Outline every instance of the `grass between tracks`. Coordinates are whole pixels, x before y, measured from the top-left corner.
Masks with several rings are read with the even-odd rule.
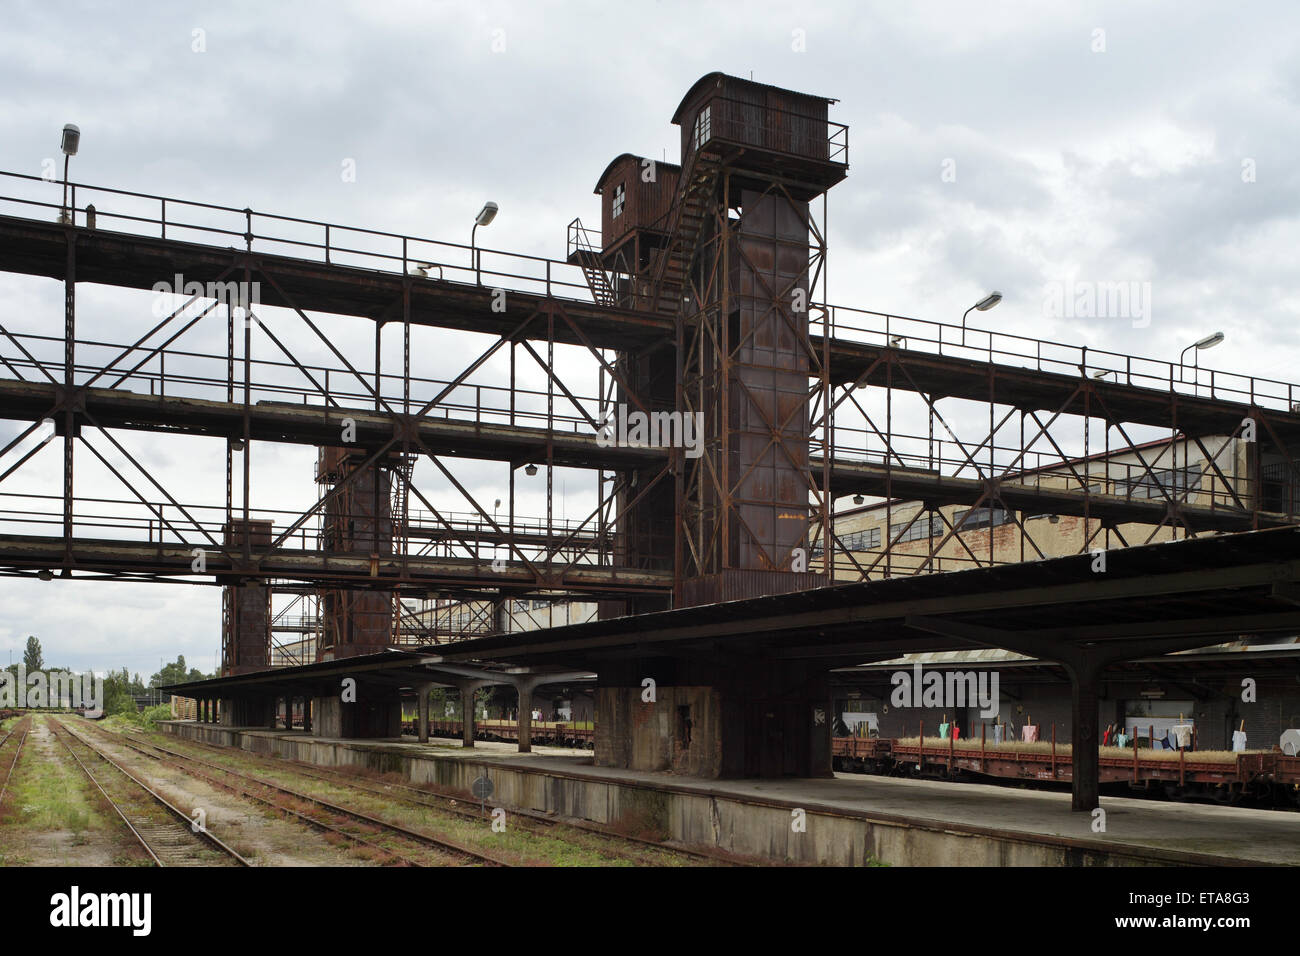
[[[57,840],[73,854],[72,865],[76,864],[76,849],[94,842],[99,844],[118,842],[118,818],[54,736],[39,732],[35,722],[47,720],[42,716],[36,716],[0,809],[0,866],[27,865],[34,862],[33,851],[38,843]],[[124,844],[112,857],[113,865],[148,864],[148,859]],[[7,767],[17,735],[0,754]]]
[[[219,753],[195,747],[175,737],[155,733],[142,735],[148,741],[217,766],[226,767],[436,837],[441,837],[519,865],[546,866],[701,866],[701,861],[658,848],[630,846],[610,837],[557,826],[552,830],[537,832],[526,828],[525,821],[506,811],[504,832],[493,832],[490,800],[483,819],[468,818],[433,808],[401,802],[403,794],[395,792],[392,799],[352,787],[343,782],[325,781],[295,771],[292,764],[239,752]],[[372,787],[386,782],[377,775],[358,775],[358,781]],[[397,842],[378,834],[373,840],[381,845],[397,847]],[[306,804],[293,806],[312,816],[321,811]],[[479,809],[476,801],[459,801],[458,806]]]

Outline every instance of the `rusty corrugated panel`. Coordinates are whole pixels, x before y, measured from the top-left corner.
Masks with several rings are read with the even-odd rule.
[[[653,181],[646,182],[643,177],[644,158],[625,153],[610,164],[597,187],[602,198],[601,235],[602,252],[609,254],[636,231],[651,231],[662,233],[666,228],[667,217],[674,203],[680,179],[680,166],[655,160]],[[623,212],[616,218],[613,214],[615,197],[620,184],[624,190]]]
[[[394,549],[394,522],[391,510],[393,477],[389,469],[381,465],[371,465],[360,472],[348,486],[326,503],[322,530],[323,550],[374,555],[390,555]],[[373,652],[391,642],[393,615],[393,592],[385,590],[367,591],[325,590],[321,595],[322,645],[335,659]],[[354,473],[363,460],[364,453],[350,448],[322,448],[318,460],[318,474],[324,474],[323,480],[336,483]]]
[[[222,671],[225,676],[243,674],[268,669],[270,665],[271,627],[271,591],[263,584],[245,584],[223,587],[223,626],[226,632],[223,636],[224,659]]]
[[[806,572],[739,570],[728,570],[716,574],[703,576],[685,582],[677,606],[686,607],[788,593],[825,585],[824,577],[815,573]]]
[[[244,543],[246,535],[253,549],[269,547],[272,539],[272,522],[268,520],[250,520],[246,522],[241,519],[235,519],[223,525],[223,537],[225,545],[231,547],[241,547]]]
[[[793,311],[787,296],[774,308],[772,291],[807,287],[807,206],[782,197],[746,191],[741,194],[745,212],[736,240],[741,254],[732,257],[731,282],[736,319],[734,329],[735,362],[731,395],[732,460],[729,466],[735,483],[736,512],[741,521],[733,523],[728,549],[733,567],[774,571],[786,565],[791,549],[806,542],[808,517],[808,355],[801,343],[807,337],[807,311]],[[780,441],[772,440],[776,428]]]

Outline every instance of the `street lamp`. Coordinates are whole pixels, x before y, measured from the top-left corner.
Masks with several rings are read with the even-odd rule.
[[[1225,335],[1222,331],[1218,331],[1195,342],[1184,349],[1180,355],[1180,382],[1184,381],[1185,359],[1187,352],[1194,349],[1198,351],[1211,348],[1225,341]],[[1199,371],[1198,356],[1194,356],[1194,368]]]
[[[994,307],[1001,301],[1003,297],[1001,293],[997,291],[993,291],[965,311],[962,318],[962,345],[965,346],[966,318],[971,310],[976,310],[983,312],[990,310]]]
[[[480,272],[478,262],[476,246],[476,231],[479,226],[487,226],[494,220],[499,208],[497,202],[487,201],[475,218],[474,226],[471,233],[471,245],[472,259],[476,274],[476,283],[481,285]]]
[[[76,154],[79,148],[80,132],[77,126],[69,123],[65,125],[62,132],[61,149],[65,156],[65,165],[63,181],[63,200],[60,215],[60,222],[67,223],[72,221],[68,211],[68,170],[70,157]]]

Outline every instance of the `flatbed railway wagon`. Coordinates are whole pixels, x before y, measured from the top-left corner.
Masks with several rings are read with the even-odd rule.
[[[1150,751],[1104,747],[1098,761],[1101,783],[1127,784],[1130,788],[1157,792],[1170,797],[1204,797],[1232,803],[1243,798],[1262,799],[1275,795],[1300,804],[1300,757],[1291,757],[1278,752]],[[989,745],[984,741],[959,741],[930,738],[924,740],[836,737],[831,745],[835,770],[852,772],[955,779],[984,778],[1066,784],[1072,782],[1072,753],[1067,745],[1044,744],[1035,748]]]
[[[594,729],[563,722],[533,721],[530,735],[532,743],[586,749],[594,749]],[[518,727],[514,720],[476,720],[475,725],[475,739],[514,742],[518,741]],[[458,720],[438,720],[429,721],[430,737],[461,739],[462,734],[462,722]],[[407,721],[403,723],[403,732],[416,735],[416,721]]]

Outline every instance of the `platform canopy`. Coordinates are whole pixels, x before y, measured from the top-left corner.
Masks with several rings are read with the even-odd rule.
[[[1278,529],[1189,539],[1033,562],[848,584],[760,598],[578,624],[461,642],[437,649],[445,660],[547,664],[600,668],[601,662],[630,653],[669,656],[713,652],[817,660],[836,667],[894,658],[903,653],[1001,647],[1038,658],[1059,660],[1082,652],[1117,661],[1210,645],[1245,635],[1300,634],[1300,529]]]

